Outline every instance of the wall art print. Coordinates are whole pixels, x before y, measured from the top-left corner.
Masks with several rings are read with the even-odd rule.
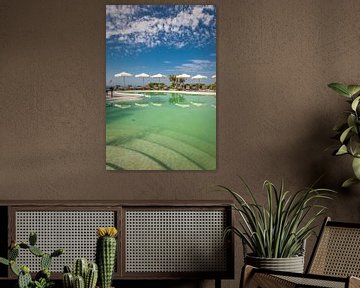
[[[216,170],[216,29],[216,7],[212,5],[106,5],[106,170]]]

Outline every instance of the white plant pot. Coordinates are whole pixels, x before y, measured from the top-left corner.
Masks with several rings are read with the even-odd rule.
[[[298,256],[286,258],[271,258],[255,257],[250,255],[246,255],[245,259],[245,263],[252,266],[259,268],[272,270],[277,271],[295,272],[299,273],[303,273],[304,271],[304,256]]]

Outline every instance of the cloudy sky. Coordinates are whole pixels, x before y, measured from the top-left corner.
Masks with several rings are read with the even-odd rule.
[[[210,76],[215,74],[216,70],[216,10],[214,5],[106,5],[106,76],[107,84],[114,83],[122,83],[122,79],[114,78],[114,74],[124,71],[133,74],[146,73],[150,75],[160,73],[167,75],[186,73],[192,75],[201,74],[209,77],[208,82],[212,82]],[[128,84],[139,84],[143,81],[132,77],[126,80]]]

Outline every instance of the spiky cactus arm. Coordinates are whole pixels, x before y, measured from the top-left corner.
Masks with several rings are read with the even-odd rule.
[[[85,288],[95,288],[96,286],[97,281],[98,277],[98,268],[96,263],[89,263],[88,268],[86,273],[85,284]]]
[[[19,274],[18,283],[19,288],[29,288],[29,287],[32,282],[32,281],[31,277],[29,273],[24,273],[22,272]]]
[[[51,257],[57,257],[63,254],[64,253],[64,249],[59,249],[55,250],[55,251],[51,253]]]
[[[8,256],[10,261],[11,260],[16,261],[17,256],[18,258],[19,252],[19,245],[16,245],[16,246],[12,248],[8,251]]]
[[[40,263],[41,269],[49,269],[52,261],[52,258],[50,254],[45,253],[41,258],[41,262]]]
[[[31,232],[29,236],[29,243],[31,246],[35,246],[37,241],[37,234],[35,232]]]
[[[63,269],[63,273],[71,273],[71,268],[69,266],[65,265]]]
[[[77,276],[81,276],[84,280],[86,276],[87,266],[88,268],[88,263],[86,258],[80,258],[76,260],[74,268],[74,274]]]
[[[74,283],[73,287],[76,288],[85,288],[85,285],[83,277],[79,276],[75,276],[74,278],[74,282],[72,283]]]
[[[30,274],[30,270],[27,266],[23,266],[22,268],[21,266],[21,270],[19,274],[18,283],[19,288],[29,288],[29,287],[32,283],[32,279]]]
[[[99,279],[101,288],[110,288],[111,286],[112,276],[114,269],[116,254],[116,238],[109,236],[104,236],[97,239],[97,261],[99,272]]]
[[[63,279],[62,283],[63,281],[63,287],[66,288],[74,288],[74,278],[73,274],[68,272],[69,273],[64,273],[63,276],[62,281]]]
[[[45,253],[39,248],[36,246],[29,246],[29,248],[28,248],[30,252],[34,255],[38,257],[42,257]]]

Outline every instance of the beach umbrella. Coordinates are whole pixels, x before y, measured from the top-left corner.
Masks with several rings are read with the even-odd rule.
[[[159,73],[160,74],[156,74],[149,77],[154,78],[158,78],[158,83],[160,83],[160,78],[167,78],[167,76]]]
[[[123,78],[124,88],[125,86],[125,77],[129,77],[133,75],[131,74],[126,72],[122,72],[114,75],[116,77],[123,77]]]
[[[140,74],[135,75],[136,78],[142,78],[143,80],[143,87],[144,85],[144,79],[149,77],[151,76],[145,73],[142,73]]]
[[[205,79],[208,77],[203,75],[198,74],[198,75],[193,76],[192,79],[198,79],[200,85],[200,81],[201,79]]]
[[[185,79],[185,80],[191,77],[190,75],[186,74],[179,74],[181,75],[177,75],[176,78],[181,79]]]

